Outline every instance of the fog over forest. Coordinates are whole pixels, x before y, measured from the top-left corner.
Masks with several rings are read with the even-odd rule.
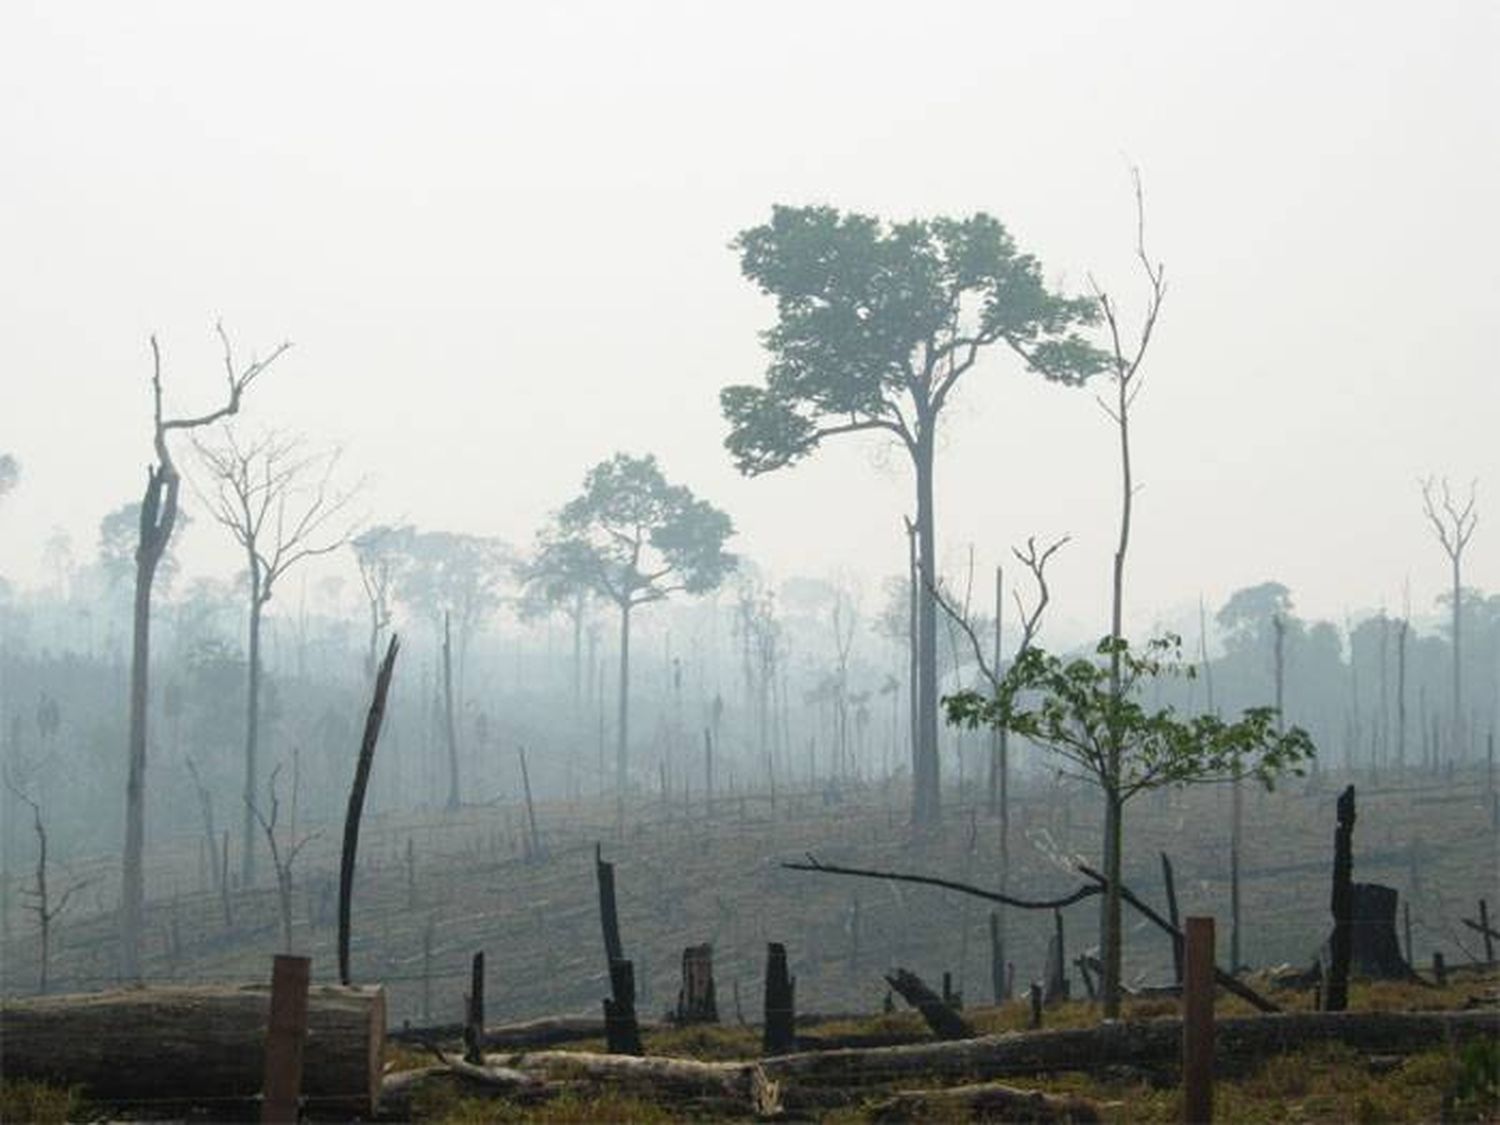
[[[1499,17],[1493,5],[1008,4],[64,5],[21,0],[0,13],[0,739],[5,995],[261,975],[267,953],[313,952],[315,978],[334,980],[332,911],[344,819],[373,691],[385,710],[370,777],[355,912],[356,977],[387,983],[391,1024],[454,1018],[469,950],[505,934],[519,960],[497,968],[508,1019],[594,1009],[611,982],[597,951],[592,841],[614,848],[621,886],[655,896],[635,935],[643,1011],[671,1004],[682,941],[712,941],[724,974],[756,997],[765,940],[790,942],[801,1004],[869,1011],[880,958],[947,973],[978,997],[1008,956],[1040,963],[1050,920],[920,897],[778,869],[807,851],[1044,895],[1082,858],[1106,871],[1103,912],[1076,913],[1110,1015],[1126,985],[1171,972],[1167,947],[1123,925],[1108,880],[1149,881],[1168,847],[1242,968],[1306,962],[1322,940],[1333,800],[1348,781],[1389,797],[1360,827],[1419,916],[1420,941],[1457,957],[1469,901],[1499,889],[1493,733],[1500,724],[1500,464],[1492,324],[1500,299]],[[1315,919],[1276,899],[1270,875],[1306,862]],[[1047,715],[1068,667],[1095,693],[1064,720]],[[712,856],[730,857],[764,914],[740,910]],[[528,904],[482,923],[462,909],[492,893]],[[915,920],[931,910],[960,935],[924,943]]]

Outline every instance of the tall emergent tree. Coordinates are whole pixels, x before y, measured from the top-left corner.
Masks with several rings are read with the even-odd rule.
[[[1056,382],[1075,384],[1106,368],[1105,357],[1075,332],[1098,317],[1096,301],[1062,296],[1046,288],[1038,260],[1019,251],[1001,222],[986,214],[888,225],[873,217],[822,207],[777,207],[769,223],[742,232],[735,243],[744,276],[777,300],[778,321],[763,337],[771,357],[764,386],[734,385],[721,390],[721,407],[732,429],[725,443],[741,472],[751,476],[793,464],[835,435],[869,431],[892,435],[911,457],[916,483],[917,615],[913,822],[920,827],[936,823],[939,813],[936,611],[931,593],[936,585],[934,466],[938,420],[957,383],[991,346],[1003,346],[1020,358],[1024,366]]]
[[[226,424],[218,442],[194,442],[212,482],[204,499],[214,519],[229,531],[244,554],[248,580],[248,676],[242,830],[241,879],[246,886],[254,882],[257,850],[255,845],[258,754],[262,680],[261,639],[263,616],[281,578],[301,561],[340,549],[349,539],[349,529],[329,526],[338,522],[353,493],[335,490],[330,483],[339,458],[337,452],[308,452],[299,438],[271,432],[247,441]]]
[[[623,800],[628,770],[628,721],[630,633],[633,610],[640,606],[662,600],[677,592],[699,594],[714,590],[735,566],[735,557],[723,549],[734,528],[728,515],[694,495],[685,487],[668,483],[653,456],[636,457],[620,453],[588,470],[582,493],[561,509],[552,525],[542,531],[529,573],[539,582],[546,575],[563,584],[584,585],[620,611],[620,661],[616,750],[616,784]]]
[[[223,406],[198,416],[168,417],[164,415],[160,351],[156,338],[152,337],[153,440],[156,463],[150,467],[141,505],[136,563],[128,734],[128,772],[126,802],[126,828],[122,867],[121,928],[122,945],[121,972],[126,981],[139,980],[144,902],[143,854],[144,848],[144,810],[151,595],[157,569],[168,546],[177,519],[180,478],[166,438],[172,431],[202,428],[238,412],[244,392],[291,344],[283,342],[263,360],[253,360],[242,369],[237,366],[227,335],[220,324],[215,327],[221,343],[228,392]]]

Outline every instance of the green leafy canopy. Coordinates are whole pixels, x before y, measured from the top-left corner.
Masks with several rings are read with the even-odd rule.
[[[1302,776],[1302,766],[1316,751],[1308,734],[1297,726],[1280,732],[1274,707],[1249,708],[1234,722],[1209,714],[1183,716],[1170,706],[1150,710],[1137,697],[1143,682],[1163,676],[1194,677],[1197,669],[1180,661],[1181,638],[1169,633],[1149,641],[1142,652],[1134,652],[1125,638],[1102,638],[1091,658],[1063,659],[1037,647],[1026,650],[1009,668],[992,698],[969,689],[944,698],[948,721],[972,729],[981,725],[1018,734],[1058,753],[1077,775],[1116,793],[1122,801],[1145,789],[1253,776],[1269,786],[1283,772]],[[1112,691],[1109,660],[1117,652],[1121,660],[1121,692]],[[1119,745],[1119,776],[1111,776],[1111,749]]]
[[[673,592],[702,593],[715,588],[734,567],[737,559],[722,548],[734,530],[729,516],[682,486],[668,483],[653,456],[637,457],[620,453],[588,470],[581,494],[564,506],[553,525],[541,534],[535,559],[528,569],[528,582],[559,592],[584,588],[623,606],[662,599]]]
[[[1056,295],[1045,286],[1037,259],[1019,251],[1001,222],[983,212],[964,219],[941,218],[886,225],[876,218],[826,207],[777,207],[769,223],[742,232],[732,247],[740,253],[742,273],[777,301],[778,321],[762,338],[771,358],[764,386],[734,385],[721,390],[721,407],[732,428],[726,443],[742,472],[753,474],[785,466],[810,452],[825,436],[846,431],[884,429],[912,448],[930,429],[954,382],[987,346],[1002,343],[1045,378],[1075,384],[1104,369],[1106,357],[1075,331],[1098,318],[1094,300]]]

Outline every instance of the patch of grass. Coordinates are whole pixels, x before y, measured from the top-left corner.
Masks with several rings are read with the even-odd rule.
[[[647,1032],[643,1038],[643,1047],[648,1055],[680,1057],[709,1061],[717,1061],[754,1058],[761,1053],[761,1037],[757,1029],[732,1025],[694,1025],[678,1028],[664,1028]]]
[[[543,1102],[520,1103],[497,1098],[479,1097],[463,1094],[454,1084],[442,1083],[426,1088],[415,1098],[412,1106],[414,1120],[445,1125],[517,1125],[522,1122],[546,1125],[574,1125],[579,1122],[630,1122],[642,1125],[657,1125],[679,1119],[666,1109],[648,1100],[607,1090],[586,1096],[567,1093]]]
[[[83,1106],[76,1087],[63,1087],[22,1079],[0,1079],[0,1122],[31,1122],[40,1125],[55,1125],[74,1119],[82,1113]]]

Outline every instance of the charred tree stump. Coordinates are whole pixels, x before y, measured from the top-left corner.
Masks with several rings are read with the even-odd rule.
[[[889,985],[911,1006],[917,1009],[933,1032],[941,1039],[960,1039],[972,1037],[974,1033],[968,1023],[914,973],[902,968],[898,968],[884,977]]]
[[[1394,888],[1374,883],[1353,883],[1351,887],[1351,964],[1353,972],[1360,976],[1377,979],[1413,979],[1415,975],[1407,959],[1402,955],[1396,929],[1398,893]]]
[[[682,956],[682,985],[679,991],[675,1019],[679,1025],[718,1023],[718,1016],[712,966],[712,944],[704,943],[684,948]]]
[[[1043,991],[1040,984],[1033,981],[1030,986],[1029,994],[1031,1010],[1029,1028],[1033,1030],[1039,1030],[1043,1024]]]
[[[1478,902],[1479,914],[1479,929],[1484,941],[1486,963],[1491,964],[1495,963],[1494,942],[1495,931],[1491,928],[1488,914],[1487,901],[1482,897]]]
[[[464,1060],[477,1065],[483,1062],[484,1034],[484,953],[480,951],[474,954],[471,963],[471,986],[466,998],[464,1040],[465,1047]]]
[[[1353,939],[1352,836],[1356,815],[1354,785],[1349,785],[1338,799],[1331,904],[1334,922],[1327,961],[1327,978],[1323,994],[1324,1010],[1331,1012],[1344,1011],[1347,1007],[1349,974]]]
[[[1053,910],[1055,929],[1048,942],[1044,995],[1044,1003],[1050,1006],[1068,999],[1070,991],[1065,969],[1066,964],[1063,920],[1060,910]]]
[[[610,973],[612,997],[604,1000],[603,1005],[607,1050],[612,1054],[640,1056],[644,1055],[635,1008],[635,989],[633,965],[630,961],[618,960],[610,962]]]
[[[602,861],[602,848],[596,842],[596,873],[598,885],[602,930],[611,985],[611,997],[603,1001],[605,1029],[608,1050],[614,1054],[643,1055],[635,1006],[636,993],[633,965],[624,958],[618,922],[613,864]]]
[[[998,911],[991,911],[989,917],[990,953],[990,968],[993,1002],[997,1006],[1009,999],[1005,967],[1003,935]]]
[[[789,973],[785,946],[780,943],[768,943],[768,953],[764,995],[763,1051],[767,1056],[791,1053],[796,1049],[795,1022],[795,979]]]
[[[617,913],[614,874],[614,864],[603,862],[601,846],[596,842],[596,869],[603,935],[607,963],[612,966],[615,962],[624,960]]]

